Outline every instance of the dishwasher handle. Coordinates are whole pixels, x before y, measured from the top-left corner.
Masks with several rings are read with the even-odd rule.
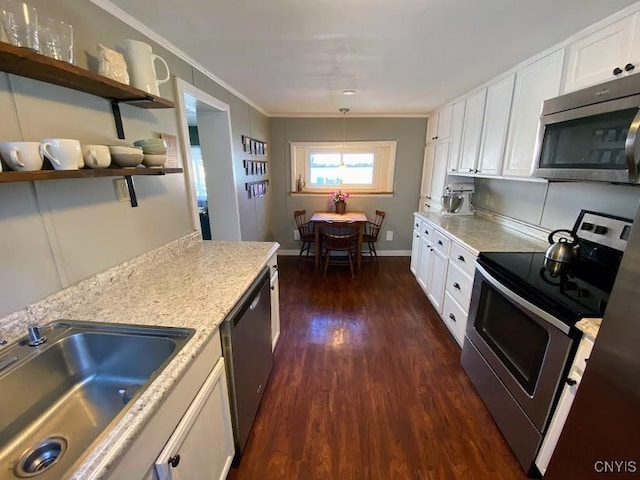
[[[260,301],[261,296],[261,292],[258,292],[258,293],[251,303],[249,307],[249,310],[255,310],[258,305]]]

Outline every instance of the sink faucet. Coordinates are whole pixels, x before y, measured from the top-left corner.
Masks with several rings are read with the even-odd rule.
[[[35,347],[41,345],[47,341],[47,337],[40,334],[40,330],[38,326],[32,326],[28,328],[28,333],[30,341],[29,342],[29,346]]]

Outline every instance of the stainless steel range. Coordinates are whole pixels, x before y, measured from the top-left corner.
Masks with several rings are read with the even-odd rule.
[[[608,215],[582,210],[570,234],[574,237],[576,253],[570,264],[558,269],[545,260],[545,253],[481,253],[478,258],[465,341],[462,352],[462,365],[491,413],[524,470],[531,474],[534,468],[533,463],[547,427],[581,335],[574,325],[582,318],[602,318],[633,221]]]

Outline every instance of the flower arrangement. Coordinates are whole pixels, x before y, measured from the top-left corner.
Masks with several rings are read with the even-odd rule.
[[[343,192],[340,190],[336,191],[338,192],[332,192],[330,196],[331,202],[336,203],[341,203],[339,202],[345,203],[348,198],[350,197],[350,193],[348,192]]]

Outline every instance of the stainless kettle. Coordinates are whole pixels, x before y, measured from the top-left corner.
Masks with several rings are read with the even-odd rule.
[[[553,262],[557,262],[567,264],[572,262],[577,255],[577,251],[580,245],[576,243],[576,239],[572,231],[561,229],[558,230],[555,230],[549,234],[548,239],[550,245],[546,251],[545,258]],[[559,233],[563,233],[567,234],[572,238],[561,237],[556,243],[554,240],[554,236]]]

